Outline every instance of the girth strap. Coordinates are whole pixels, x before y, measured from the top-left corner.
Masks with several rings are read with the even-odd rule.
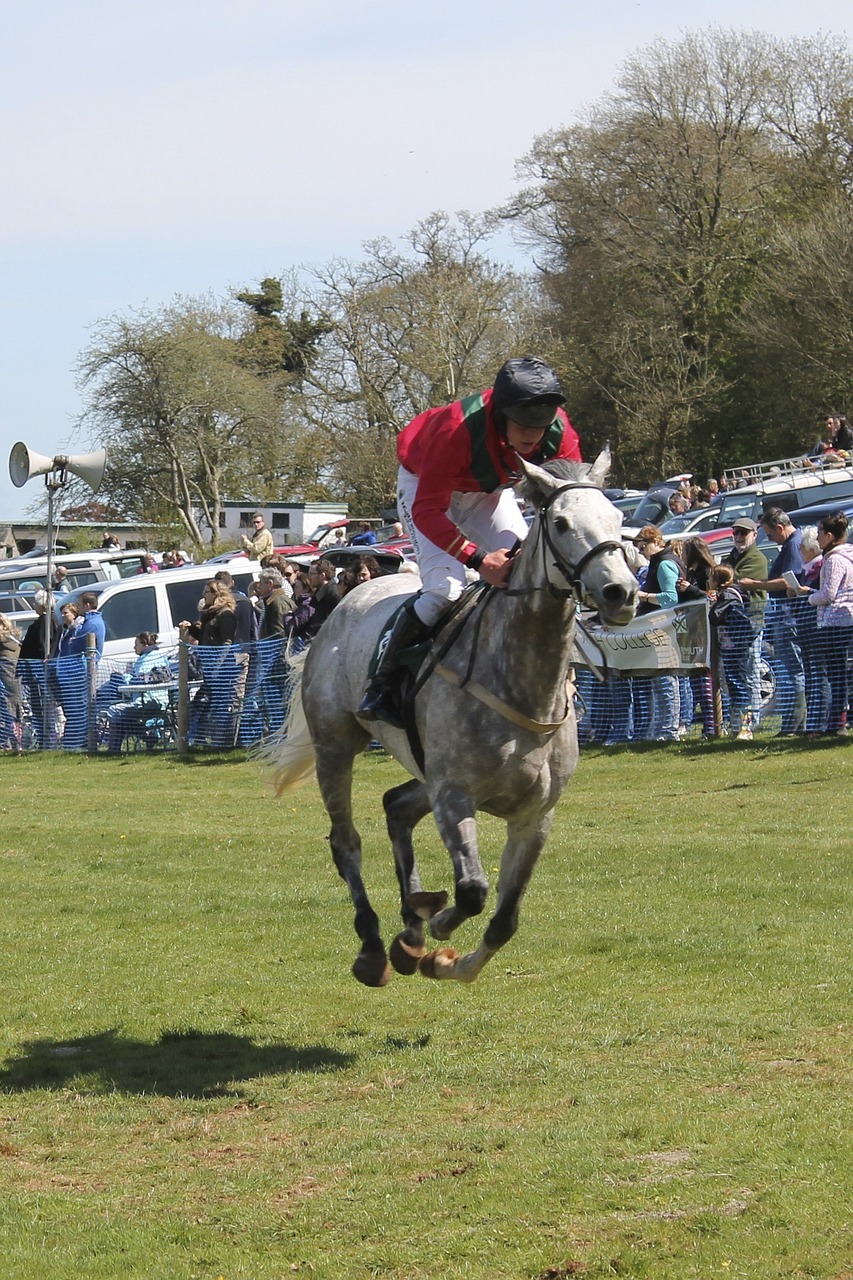
[[[566,695],[567,701],[566,712],[562,719],[554,722],[543,722],[534,720],[523,715],[481,685],[475,682],[467,682],[465,678],[442,664],[437,664],[433,670],[453,687],[462,688],[488,707],[519,727],[528,731],[541,734],[554,732],[564,724],[569,717],[571,710],[574,687],[572,676],[567,677],[566,686]]]

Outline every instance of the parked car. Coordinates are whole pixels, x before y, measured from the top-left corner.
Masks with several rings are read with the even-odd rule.
[[[645,495],[645,491],[625,491],[621,496],[615,497],[611,496],[612,491],[605,491],[605,495],[622,514],[623,523],[632,524],[634,514]]]
[[[763,511],[775,506],[789,513],[802,508],[830,502],[840,506],[843,501],[853,497],[853,468],[844,466],[834,467],[819,467],[800,458],[761,463],[747,468],[728,468],[725,473],[730,483],[738,484],[747,478],[751,482],[744,487],[728,489],[719,503],[719,524],[731,526],[735,519],[747,517],[758,522]]]
[[[97,551],[61,554],[54,557],[51,562],[54,568],[62,564],[67,570],[67,580],[72,587],[83,587],[100,581],[115,580],[136,575],[142,567],[145,550],[137,551]],[[29,556],[0,563],[0,592],[33,591],[47,585],[47,560],[45,556],[35,557]]]
[[[168,648],[177,644],[179,637],[178,629],[180,621],[197,619],[203,585],[215,575],[216,567],[209,563],[152,574],[141,575],[115,582],[98,582],[55,598],[55,611],[58,624],[60,607],[70,601],[76,602],[84,591],[91,591],[98,596],[98,607],[105,623],[104,657],[119,660],[131,660],[134,656],[134,639],[141,631],[157,633],[161,647]],[[245,567],[228,566],[238,589],[245,591],[259,573],[257,564],[247,562]]]
[[[621,533],[623,541],[632,541],[644,526],[650,524],[659,526],[670,517],[669,498],[678,491],[676,486],[669,484],[660,484],[652,487],[646,492],[628,520],[624,521]]]
[[[670,541],[674,538],[685,538],[716,529],[719,525],[719,509],[711,507],[705,507],[691,510],[679,515],[672,515],[658,526],[665,542]]]
[[[824,517],[842,510],[847,517],[849,524],[853,527],[853,499],[825,502],[787,512],[789,518],[794,526],[800,528],[810,525],[816,525]],[[757,545],[767,559],[769,568],[779,551],[779,546],[771,541],[761,526],[759,526]]]

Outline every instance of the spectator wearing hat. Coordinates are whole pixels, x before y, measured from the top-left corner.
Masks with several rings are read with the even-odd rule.
[[[734,521],[732,528],[735,547],[721,562],[733,568],[736,584],[743,578],[757,578],[767,573],[767,563],[765,557],[757,545],[758,525],[749,517],[741,517]],[[767,596],[766,591],[754,590],[747,595],[747,606],[754,633],[754,637],[746,665],[746,678],[750,691],[749,710],[753,731],[759,724],[761,705],[760,671]]]

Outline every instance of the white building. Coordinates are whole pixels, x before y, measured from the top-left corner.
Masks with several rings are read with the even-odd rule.
[[[248,500],[223,502],[220,516],[219,541],[223,543],[233,542],[237,546],[241,534],[252,534],[252,517],[257,510],[264,516],[267,527],[271,530],[277,546],[303,544],[317,528],[332,521],[346,519],[348,512],[347,503],[321,502],[261,503],[254,505]]]

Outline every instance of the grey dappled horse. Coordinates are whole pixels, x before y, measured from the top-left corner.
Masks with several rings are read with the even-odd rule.
[[[383,801],[401,891],[403,928],[390,947],[390,962],[399,973],[471,981],[516,931],[520,902],[550,829],[555,806],[578,761],[576,724],[568,680],[577,601],[596,609],[606,625],[625,625],[635,613],[637,583],[627,565],[620,541],[620,515],[599,489],[610,461],[606,452],[592,465],[553,461],[542,468],[525,464],[524,491],[538,512],[514,563],[508,590],[489,590],[416,698],[416,717],[424,752],[424,769],[419,769],[404,731],[377,721],[361,722],[355,713],[378,638],[388,619],[414,585],[408,575],[386,576],[352,590],[326,621],[308,651],[300,690],[296,687],[285,739],[270,752],[280,794],[306,781],[315,763],[323,800],[332,822],[330,840],[336,867],[350,890],[361,948],[352,971],[367,986],[384,986],[391,974],[377,919],[363,883],[361,842],[352,818],[351,791],[353,760],[375,736],[414,777],[386,792]],[[468,918],[483,911],[489,887],[478,852],[475,814],[482,810],[506,821],[507,833],[498,880],[496,909],[477,948],[462,956],[448,946],[425,954],[424,921],[435,939],[445,941]],[[431,811],[453,862],[455,897],[422,890],[412,844],[413,827]]]

